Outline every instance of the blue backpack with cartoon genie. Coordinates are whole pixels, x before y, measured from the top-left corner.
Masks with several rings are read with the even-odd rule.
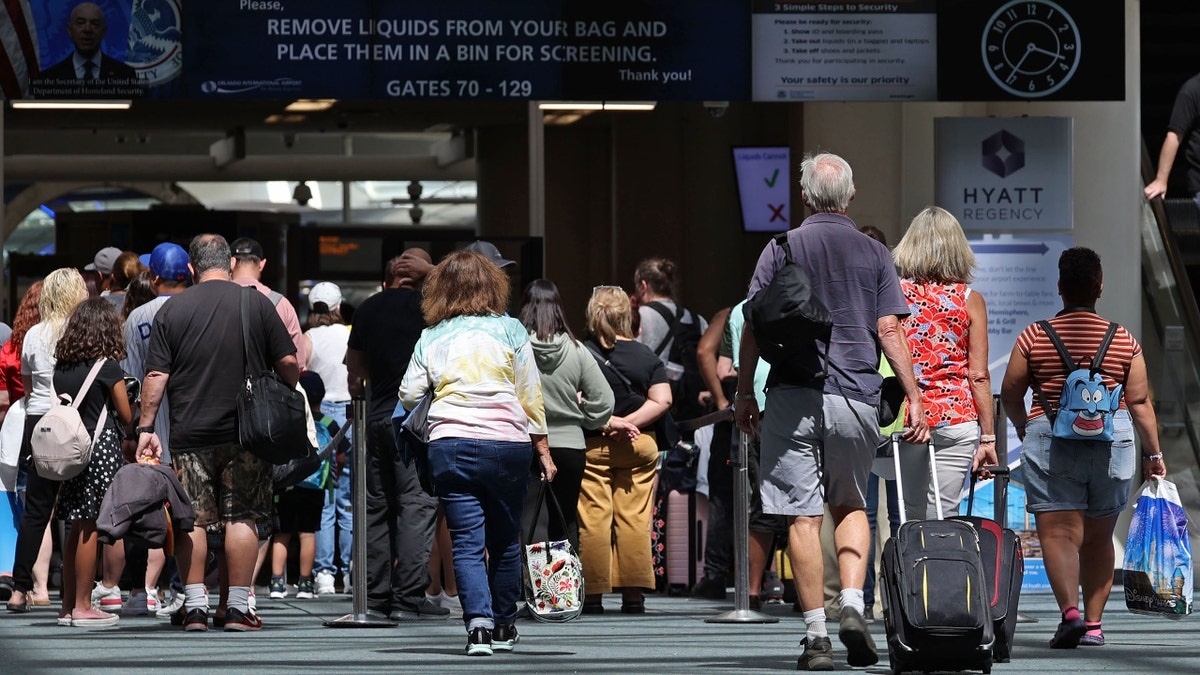
[[[1124,385],[1118,384],[1110,390],[1099,373],[1103,360],[1119,325],[1111,322],[1099,347],[1088,368],[1082,367],[1082,363],[1076,364],[1058,335],[1047,320],[1038,322],[1054,345],[1068,373],[1067,379],[1064,383],[1057,409],[1051,409],[1040,386],[1035,385],[1041,404],[1052,424],[1052,434],[1054,438],[1073,440],[1112,442],[1114,438],[1113,415],[1119,408]]]

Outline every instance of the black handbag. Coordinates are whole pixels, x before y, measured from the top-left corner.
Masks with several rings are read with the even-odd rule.
[[[242,293],[240,305],[244,354],[245,384],[236,397],[237,424],[239,445],[264,461],[273,464],[284,464],[294,459],[307,457],[310,451],[303,396],[294,388],[287,385],[273,370],[257,375],[251,375],[249,356],[251,349],[248,327],[249,315],[247,293],[258,291],[247,287]]]
[[[432,386],[418,401],[415,407],[409,412],[402,425],[402,430],[408,442],[426,446],[429,442],[429,432],[428,419],[429,411],[433,398],[433,391]]]

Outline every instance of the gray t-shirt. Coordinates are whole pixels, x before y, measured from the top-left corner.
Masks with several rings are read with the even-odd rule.
[[[815,292],[829,310],[834,322],[829,345],[815,342],[811,353],[798,360],[808,363],[807,373],[779,373],[781,383],[799,383],[822,372],[825,353],[831,360],[824,391],[871,404],[877,403],[882,379],[878,370],[880,356],[877,332],[877,319],[890,315],[905,317],[909,312],[890,253],[884,245],[862,234],[848,217],[835,214],[815,214],[789,232],[787,240],[795,261],[803,266],[814,286]],[[762,251],[752,278],[748,298],[768,285],[786,261],[783,249],[772,239]]]
[[[127,356],[121,363],[125,373],[141,381],[145,378],[145,361],[148,350],[154,319],[160,309],[172,296],[161,295],[133,310],[125,321],[124,332]],[[170,463],[169,442],[170,429],[168,396],[164,390],[159,409],[154,422],[155,432],[160,440],[163,451],[162,463]]]
[[[670,334],[670,325],[657,310],[642,304],[639,308],[640,332],[636,340],[653,350]],[[681,321],[686,324],[697,318],[700,322],[700,329],[701,335],[707,328],[707,323],[704,318],[685,310],[685,315]],[[666,365],[671,349],[673,340],[668,339],[658,354],[661,361]],[[673,316],[678,310],[676,303],[670,299],[654,301],[662,304]]]

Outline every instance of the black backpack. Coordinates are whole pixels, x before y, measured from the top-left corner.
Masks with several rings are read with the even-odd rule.
[[[644,305],[658,313],[670,327],[668,333],[653,350],[661,359],[668,342],[671,346],[667,356],[667,361],[682,366],[683,374],[679,379],[671,381],[673,403],[670,410],[674,421],[690,420],[699,417],[707,412],[698,401],[699,394],[706,389],[698,364],[697,349],[701,337],[700,320],[696,314],[678,305],[674,316],[663,303],[655,301]],[[691,322],[683,322],[690,317]]]
[[[795,262],[785,232],[775,236],[774,240],[783,250],[786,262],[767,286],[761,289],[744,304],[743,311],[746,323],[752,330],[762,358],[774,366],[789,367],[793,356],[805,353],[816,340],[829,340],[833,321],[829,312],[814,290],[814,286],[803,268]]]

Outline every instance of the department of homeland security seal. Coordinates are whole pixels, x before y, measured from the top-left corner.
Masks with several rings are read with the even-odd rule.
[[[182,17],[181,6],[182,0],[134,0],[131,16],[126,63],[135,69],[139,79],[152,87],[166,83],[181,74],[183,57],[181,33]]]

